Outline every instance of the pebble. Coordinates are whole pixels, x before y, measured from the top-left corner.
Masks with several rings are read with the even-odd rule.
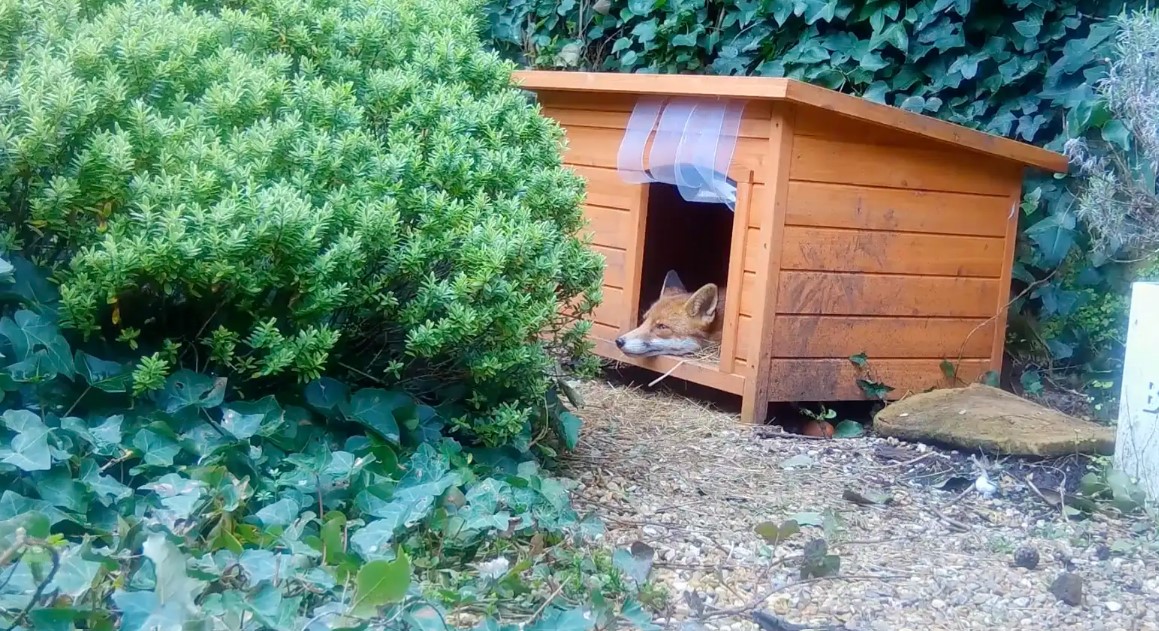
[[[1119,612],[1122,608],[1122,604],[1114,601],[1108,601],[1103,604],[1109,612]]]
[[[1072,606],[1076,606],[1082,603],[1083,595],[1083,578],[1075,573],[1065,572],[1058,576],[1052,584],[1050,590],[1058,599],[1067,604]]]

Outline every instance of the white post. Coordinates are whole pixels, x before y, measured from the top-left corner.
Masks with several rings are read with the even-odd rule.
[[[1139,282],[1133,284],[1124,362],[1114,463],[1116,469],[1135,480],[1151,501],[1159,500],[1159,283]]]

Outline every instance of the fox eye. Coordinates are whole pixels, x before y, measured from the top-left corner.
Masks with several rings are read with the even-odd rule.
[[[667,330],[669,329],[668,325],[667,325],[663,323],[658,323],[655,325],[657,330]]]

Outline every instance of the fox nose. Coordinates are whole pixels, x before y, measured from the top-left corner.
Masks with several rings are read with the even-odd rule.
[[[622,349],[625,343],[623,338],[622,337],[618,337],[615,341],[615,346],[616,344],[617,348]]]

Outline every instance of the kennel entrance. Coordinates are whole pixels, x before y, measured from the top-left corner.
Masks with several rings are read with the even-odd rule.
[[[698,202],[685,200],[676,186],[662,183],[645,184],[647,189],[644,213],[638,307],[629,326],[638,325],[651,304],[660,297],[668,270],[675,271],[686,290],[692,293],[705,284],[714,283],[724,295],[725,311],[736,296],[736,288],[730,285],[730,265],[734,225],[734,210],[721,202]],[[724,342],[723,333],[720,342],[686,360],[717,367]],[[735,189],[736,182],[724,180]]]

